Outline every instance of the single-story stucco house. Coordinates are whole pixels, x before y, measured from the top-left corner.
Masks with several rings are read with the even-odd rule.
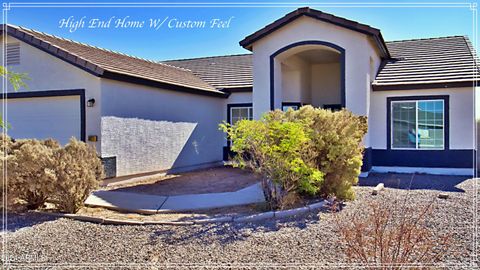
[[[241,118],[257,119],[265,112],[276,109],[297,108],[305,104],[336,110],[344,107],[356,114],[368,116],[369,131],[364,140],[365,149],[363,171],[389,171],[471,175],[474,171],[476,142],[476,90],[478,69],[475,65],[475,52],[467,37],[457,36],[385,42],[379,29],[309,8],[299,8],[241,40],[239,45],[252,52],[247,54],[153,62],[12,25],[3,25],[2,37],[6,48],[4,63],[13,71],[29,73],[29,88],[16,92],[9,88],[6,103],[7,119],[11,126],[7,133],[14,138],[54,138],[65,144],[72,136],[95,146],[105,163],[109,177],[173,170],[185,170],[218,164],[228,155],[226,136],[217,127],[223,121],[234,122]]]

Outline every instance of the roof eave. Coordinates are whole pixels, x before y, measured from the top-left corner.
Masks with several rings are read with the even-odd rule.
[[[16,28],[9,25],[2,24],[0,28],[0,35],[4,35],[4,29],[7,29],[7,34],[38,49],[77,67],[95,76],[127,82],[135,82],[139,84],[156,87],[169,90],[176,90],[182,92],[224,98],[229,96],[229,94],[218,91],[212,91],[196,88],[183,86],[146,79],[124,74],[107,71],[101,67],[49,43],[35,37]]]
[[[101,77],[107,79],[124,82],[142,85],[152,87],[175,91],[180,92],[206,96],[224,98],[228,98],[229,94],[219,91],[208,90],[190,87],[167,83],[138,77],[125,74],[108,71],[105,71]]]
[[[34,47],[60,59],[73,65],[91,74],[97,76],[101,76],[105,70],[97,65],[91,63],[84,59],[72,54],[65,50],[35,37],[31,35],[20,30],[10,26],[11,25],[2,25],[0,33],[2,36],[4,33],[3,29],[6,26],[7,32],[8,35],[13,37]]]
[[[473,87],[480,86],[480,81],[475,80],[471,79],[473,80],[463,81],[437,82],[419,83],[414,83],[392,84],[372,84],[372,91],[387,91],[408,90],[416,90],[429,89],[450,88]]]

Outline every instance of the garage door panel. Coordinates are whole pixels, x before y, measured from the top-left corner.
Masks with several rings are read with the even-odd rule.
[[[81,140],[81,121],[80,96],[63,96],[61,97],[45,97],[23,98],[10,98],[6,101],[7,105],[7,121],[10,126],[8,133],[12,138],[35,138],[40,139],[53,138],[63,144],[67,143],[71,136]]]

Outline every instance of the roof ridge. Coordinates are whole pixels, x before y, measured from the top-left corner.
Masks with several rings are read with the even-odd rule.
[[[398,40],[386,41],[386,43],[404,42],[413,41],[431,40],[440,39],[457,38],[463,37],[461,38],[467,37],[464,35],[453,35],[451,36],[441,36],[437,37],[423,38],[416,38],[410,39]]]
[[[47,33],[32,29],[27,28],[22,26],[13,26],[19,28],[23,30],[30,31],[39,34],[62,40],[70,42],[84,46],[97,49],[111,53],[128,57],[143,61],[150,63],[157,64],[185,71],[187,71],[191,72],[191,70],[179,67],[173,66],[167,64],[161,63],[157,61],[144,58],[137,56],[131,55],[118,51],[116,51],[109,49],[81,42]],[[42,40],[49,43],[49,42],[42,39]],[[39,37],[35,37],[40,39],[42,38]],[[65,51],[65,48],[61,48],[64,49]]]
[[[203,57],[185,58],[177,59],[161,60],[161,62],[166,63],[164,62],[182,61],[187,61],[203,59],[220,58],[238,56],[243,56],[252,55],[252,53],[245,53],[243,54],[234,54],[226,55],[208,56]]]

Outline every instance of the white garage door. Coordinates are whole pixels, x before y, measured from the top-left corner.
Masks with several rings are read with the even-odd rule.
[[[7,98],[7,121],[10,126],[8,130],[8,135],[13,138],[17,139],[26,138],[34,138],[41,139],[52,138],[59,141],[62,144],[66,144],[72,136],[81,140],[81,121],[80,96],[61,96],[57,97],[44,97],[22,98]]]

